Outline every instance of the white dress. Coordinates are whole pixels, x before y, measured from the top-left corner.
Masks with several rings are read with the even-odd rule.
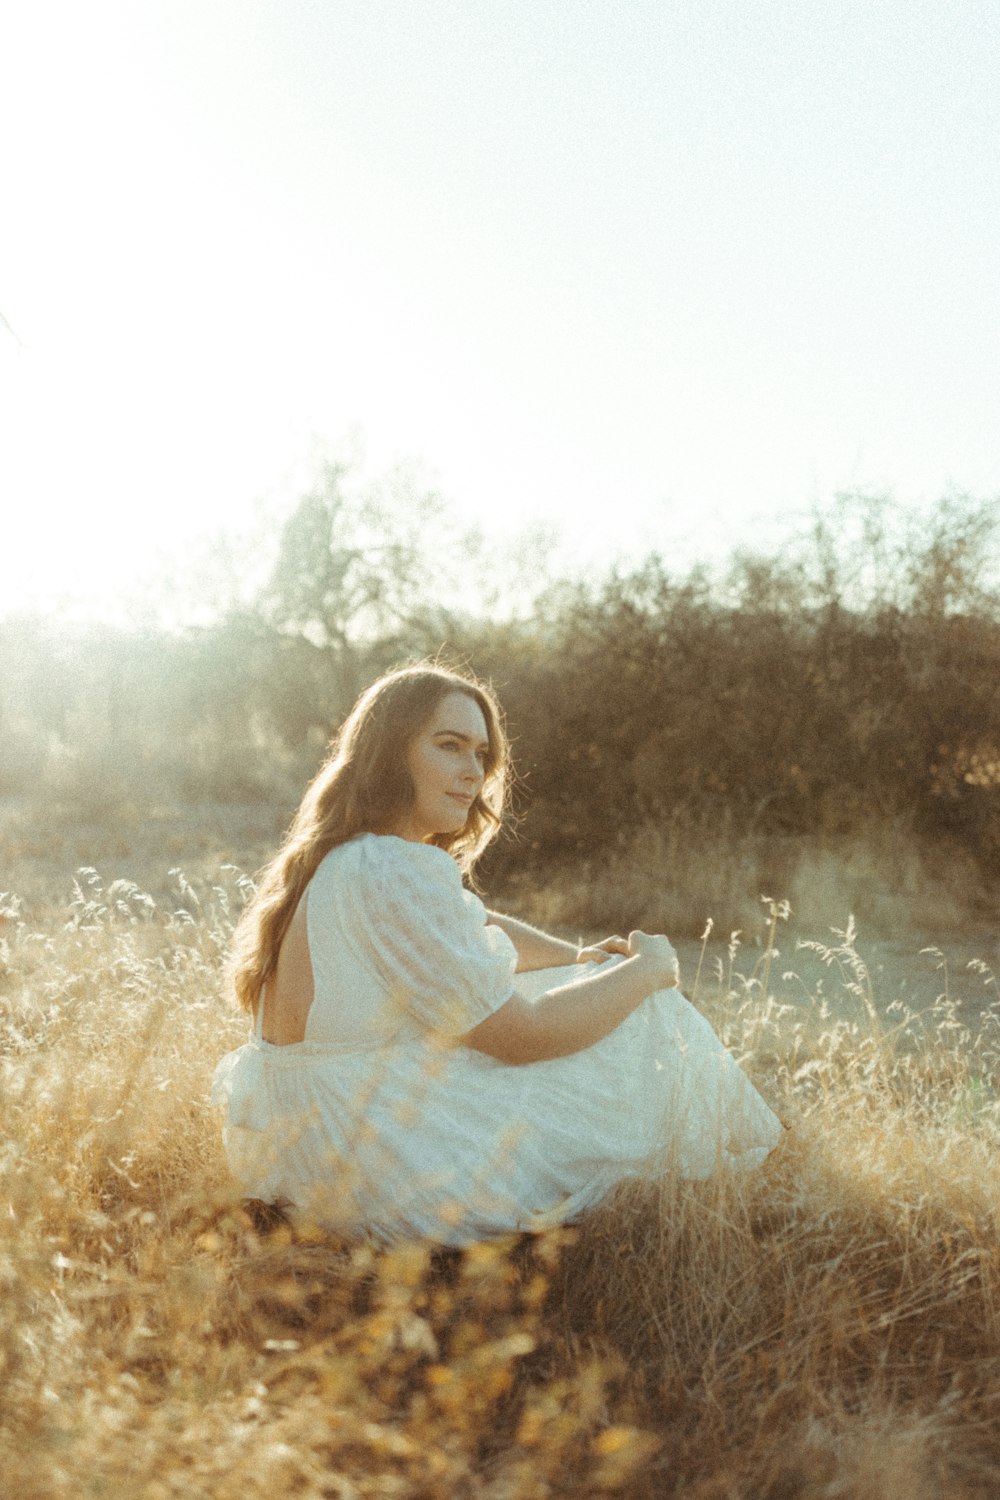
[[[319,866],[307,890],[307,930],[315,993],[302,1043],[279,1047],[261,1040],[259,1021],[251,1040],[222,1059],[215,1073],[211,1102],[225,1107],[223,1137],[231,1170],[247,1197],[284,1201],[313,1221],[351,1236],[365,1234],[384,1240],[416,1234],[451,1244],[570,1220],[624,1178],[667,1170],[700,1179],[727,1165],[756,1166],[777,1143],[783,1128],[703,1018],[676,989],[657,991],[602,1041],[572,1055],[524,1065],[507,1065],[455,1041],[517,992],[529,998],[584,976],[580,964],[514,976],[515,948],[463,884],[456,861],[435,846],[366,833],[331,851]]]

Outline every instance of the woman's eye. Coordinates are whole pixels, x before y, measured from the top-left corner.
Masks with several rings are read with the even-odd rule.
[[[447,752],[462,752],[463,746],[460,742],[451,740],[439,742],[439,747]],[[475,757],[481,767],[485,768],[487,761],[488,751],[484,750],[476,750]]]

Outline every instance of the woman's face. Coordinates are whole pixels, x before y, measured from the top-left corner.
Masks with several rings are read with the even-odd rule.
[[[424,727],[415,735],[406,752],[406,762],[414,788],[413,802],[394,830],[398,836],[414,841],[427,841],[438,834],[457,833],[465,826],[471,806],[483,785],[489,742],[484,716],[476,700],[459,691],[450,691],[442,698]]]

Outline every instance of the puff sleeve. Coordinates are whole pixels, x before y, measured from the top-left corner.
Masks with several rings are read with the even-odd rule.
[[[359,841],[357,864],[349,883],[350,927],[354,943],[365,947],[389,1000],[422,1028],[457,1037],[477,1025],[512,996],[516,949],[504,933],[489,923],[482,901],[463,888],[460,870],[450,855],[436,847],[388,836],[367,835]]]

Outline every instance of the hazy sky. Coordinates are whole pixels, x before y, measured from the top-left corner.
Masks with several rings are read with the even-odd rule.
[[[682,563],[778,535],[787,518],[847,487],[891,488],[905,506],[952,488],[1000,496],[1000,7],[995,0],[164,0],[33,2],[7,9],[0,27],[0,323],[0,608],[49,589],[99,594],[142,569],[157,546],[242,517],[256,496],[284,492],[315,441],[362,445],[370,473],[413,458],[463,515],[509,531],[536,519],[561,522],[583,558],[656,547]]]

